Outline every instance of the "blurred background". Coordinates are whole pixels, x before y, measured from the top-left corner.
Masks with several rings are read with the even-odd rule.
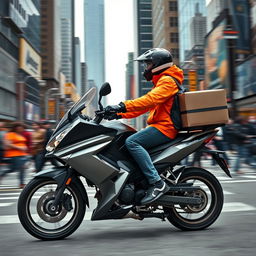
[[[0,122],[22,121],[29,125],[34,121],[46,120],[58,121],[69,107],[75,102],[92,86],[99,88],[103,82],[108,81],[112,85],[113,93],[105,100],[105,104],[109,103],[114,104],[121,100],[136,98],[148,92],[152,85],[142,77],[142,68],[133,59],[151,47],[162,47],[171,51],[177,65],[184,69],[185,77],[184,85],[191,91],[210,89],[225,88],[227,92],[227,99],[231,117],[242,116],[255,116],[256,90],[256,79],[252,72],[256,66],[256,0],[249,0],[210,0],[173,1],[165,0],[121,0],[60,0],[0,0],[0,61]],[[129,122],[139,129],[145,126],[145,116]],[[98,107],[95,100],[93,110]]]
[[[255,255],[256,213],[255,184],[256,180],[256,78],[254,74],[256,67],[256,0],[80,0],[0,0],[0,228],[0,245],[3,255],[21,255],[63,255],[67,254],[80,255],[85,252],[89,255],[143,255],[148,254],[161,255],[183,255],[187,252],[191,255]],[[17,201],[21,190],[37,171],[55,163],[45,162],[45,146],[55,125],[69,108],[88,90],[93,87],[99,88],[106,80],[112,85],[112,93],[104,99],[103,105],[116,104],[126,99],[134,99],[147,93],[152,87],[152,83],[146,81],[142,75],[143,67],[133,60],[147,50],[154,47],[161,47],[172,51],[174,63],[183,69],[185,76],[184,85],[188,91],[210,90],[222,88],[226,90],[230,119],[229,124],[220,128],[216,137],[208,144],[208,148],[223,150],[228,153],[223,155],[231,170],[233,180],[226,176],[209,155],[198,152],[184,160],[184,164],[203,167],[212,172],[219,180],[224,188],[225,202],[222,215],[213,228],[202,232],[180,232],[157,220],[149,220],[139,225],[131,220],[123,220],[122,224],[116,221],[107,221],[102,224],[86,222],[76,234],[69,240],[46,243],[37,243],[21,228],[16,210]],[[22,140],[19,166],[12,167],[13,155],[8,154],[4,143],[11,141],[10,134]],[[138,129],[145,127],[147,115],[125,121]],[[92,116],[97,108],[97,96],[86,113]],[[88,215],[95,206],[94,190],[89,188],[89,196],[92,203]],[[95,240],[101,245],[95,247]]]

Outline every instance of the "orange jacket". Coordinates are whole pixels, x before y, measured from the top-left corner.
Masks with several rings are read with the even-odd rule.
[[[4,139],[7,140],[13,145],[21,147],[27,147],[26,142],[26,138],[19,134],[14,132],[9,132],[5,134]],[[29,155],[27,153],[22,150],[11,148],[7,148],[4,153],[4,155],[6,158],[13,157]]]
[[[128,100],[124,102],[127,112],[119,114],[124,118],[133,118],[150,111],[149,116],[147,120],[148,125],[157,128],[161,132],[167,136],[172,139],[176,137],[178,131],[174,128],[173,123],[170,117],[170,111],[172,107],[173,103],[173,96],[178,92],[178,88],[175,82],[171,77],[175,77],[181,84],[183,81],[183,71],[176,66],[174,65],[161,73],[161,74],[153,76],[153,80],[154,88],[145,95],[136,99],[132,100]]]

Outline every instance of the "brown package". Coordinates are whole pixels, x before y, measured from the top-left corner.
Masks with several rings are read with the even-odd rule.
[[[228,122],[228,112],[226,98],[226,91],[223,89],[219,89],[217,90],[207,90],[191,92],[187,92],[179,95],[179,100],[182,122],[183,128],[185,129],[198,128],[206,126],[209,126],[217,124],[224,124]]]

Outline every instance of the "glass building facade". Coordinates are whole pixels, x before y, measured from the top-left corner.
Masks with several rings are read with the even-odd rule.
[[[195,16],[197,3],[198,4],[199,10],[202,15],[202,16],[206,16],[206,1],[204,0],[189,0],[191,1],[183,0],[179,0],[178,3],[178,13],[181,14],[178,19],[179,27],[179,51],[180,63],[184,61],[186,52],[187,51],[191,50],[192,47],[191,44],[190,25],[192,17]]]
[[[152,0],[134,0],[135,27],[134,32],[135,30],[135,46],[134,59],[140,55],[149,49],[153,47],[152,30]],[[152,82],[147,82],[143,76],[144,65],[138,62],[134,62],[135,85],[138,89],[137,90],[137,96],[141,96],[145,94],[152,88]],[[136,121],[136,125],[137,129],[141,129],[145,126],[147,117],[145,115],[138,117]]]
[[[61,23],[61,70],[64,74],[66,77],[66,81],[69,82],[74,82],[74,70],[73,66],[74,62],[74,29],[74,0],[62,0],[61,3],[60,13]]]
[[[85,33],[84,31],[85,41],[85,61],[87,65],[88,70],[87,71],[88,80],[94,80],[96,87],[100,87],[105,80],[105,41],[104,32],[105,34],[104,25],[104,0],[93,0],[95,1],[88,0],[84,0],[84,25]]]

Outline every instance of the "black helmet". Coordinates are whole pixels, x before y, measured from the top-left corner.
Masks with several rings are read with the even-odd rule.
[[[134,60],[137,61],[145,62],[147,65],[145,69],[143,74],[145,78],[149,81],[153,79],[153,74],[156,74],[172,66],[173,64],[173,59],[171,54],[168,50],[161,48],[154,48],[147,51]]]

